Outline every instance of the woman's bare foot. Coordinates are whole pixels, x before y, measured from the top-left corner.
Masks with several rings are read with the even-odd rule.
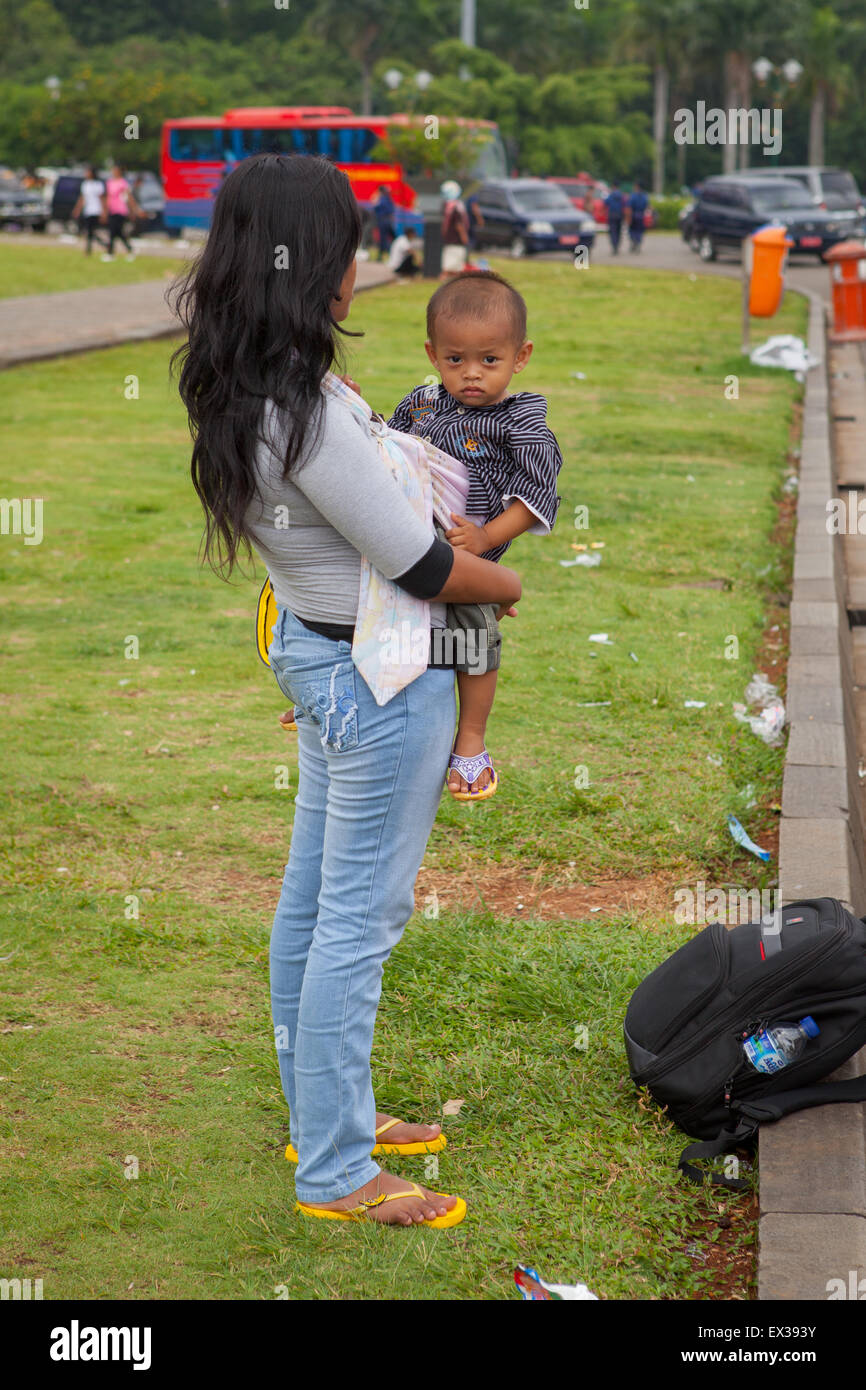
[[[438,1137],[441,1133],[441,1125],[437,1124],[429,1125],[413,1124],[402,1121],[393,1125],[377,1139],[376,1143],[389,1144],[402,1144],[430,1142]],[[375,1126],[377,1130],[395,1117],[376,1111]]]
[[[473,757],[483,752],[485,747],[484,733],[464,729],[458,726],[453,752],[462,757]],[[468,792],[472,787],[477,792],[488,786],[493,778],[492,768],[485,766],[473,783],[467,783],[454,767],[448,770],[447,784],[450,792]]]
[[[325,1210],[344,1211],[356,1207],[363,1201],[371,1201],[381,1195],[406,1192],[405,1199],[385,1203],[367,1209],[367,1218],[387,1224],[400,1224],[407,1226],[443,1216],[456,1205],[457,1199],[454,1195],[441,1195],[424,1187],[420,1187],[423,1196],[419,1197],[407,1190],[407,1180],[381,1170],[378,1176],[351,1194],[334,1202],[326,1203],[303,1202],[303,1205]]]

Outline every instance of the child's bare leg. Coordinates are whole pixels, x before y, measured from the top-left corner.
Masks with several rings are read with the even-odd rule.
[[[481,675],[473,675],[458,671],[457,678],[459,697],[459,717],[454,752],[462,757],[471,757],[484,751],[486,725],[495,697],[497,669]],[[450,769],[448,775],[448,786],[451,791],[468,791],[471,785],[454,769]],[[473,785],[477,791],[487,786],[492,780],[491,768],[484,768]]]

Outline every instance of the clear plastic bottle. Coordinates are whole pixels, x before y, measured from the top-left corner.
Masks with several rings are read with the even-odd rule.
[[[805,1016],[798,1024],[782,1022],[759,1030],[743,1042],[743,1050],[749,1063],[760,1072],[769,1074],[779,1071],[795,1060],[803,1051],[810,1039],[817,1037],[820,1031],[812,1016]]]

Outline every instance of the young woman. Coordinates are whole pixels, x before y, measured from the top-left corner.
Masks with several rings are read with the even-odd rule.
[[[102,260],[113,260],[115,239],[119,239],[127,249],[127,260],[133,261],[135,257],[132,246],[125,233],[125,223],[129,217],[142,218],[143,212],[134,197],[123,167],[116,162],[106,183],[106,211],[108,231],[108,249]]]
[[[521,596],[517,574],[438,539],[419,517],[384,463],[371,435],[330,384],[352,296],[361,222],[347,176],[320,157],[262,154],[240,162],[219,189],[206,248],[180,291],[177,304],[190,338],[180,352],[180,387],[193,432],[192,478],[206,515],[206,554],[225,573],[253,546],[267,566],[280,612],[269,657],[279,684],[296,709],[299,779],[291,847],[271,939],[271,1003],[282,1085],[290,1111],[290,1156],[297,1157],[296,1195],[303,1214],[331,1219],[371,1219],[393,1224],[455,1225],[466,1212],[464,1200],[419,1187],[380,1169],[371,1152],[416,1153],[444,1148],[440,1126],[409,1125],[376,1111],[369,1060],[383,968],[413,910],[413,889],[442,790],[455,721],[454,672],[431,666],[380,707],[353,664],[351,654],[362,555],[409,594],[431,601],[431,623],[443,626],[445,601],[491,601],[505,610]]]
[[[94,166],[88,165],[80,189],[80,194],[72,213],[72,218],[81,220],[82,228],[86,235],[85,254],[92,255],[92,246],[97,227],[105,214],[106,206],[106,195],[104,182],[98,178]]]

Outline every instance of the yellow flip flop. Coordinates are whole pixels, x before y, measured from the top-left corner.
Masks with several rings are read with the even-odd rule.
[[[295,1209],[308,1216],[329,1219],[355,1221],[367,1219],[367,1213],[370,1208],[411,1195],[427,1200],[424,1194],[417,1184],[412,1183],[410,1190],[386,1195],[384,1194],[370,1201],[363,1201],[356,1207],[343,1211],[330,1210],[313,1207],[301,1202],[296,1203]],[[412,1225],[424,1225],[436,1228],[449,1228],[461,1223],[467,1213],[467,1206],[465,1200],[458,1197],[455,1207],[442,1216],[431,1219],[426,1219],[421,1223],[413,1222]],[[440,1196],[447,1196],[451,1194],[436,1193]]]
[[[376,1143],[371,1151],[373,1157],[379,1154],[392,1154],[409,1156],[439,1152],[446,1147],[447,1141],[445,1135],[441,1134],[430,1141],[414,1141],[401,1144]],[[394,1126],[403,1122],[397,1118],[386,1122],[374,1131],[376,1139]],[[285,1151],[287,1161],[298,1163],[298,1153],[290,1142]]]
[[[499,779],[489,754],[485,748],[482,753],[469,758],[453,753],[449,757],[448,774],[455,770],[471,786],[478,778],[485,768],[489,768],[492,774],[492,780],[487,786],[474,792],[453,791],[448,784],[446,774],[446,784],[451,795],[458,801],[481,801],[494,795],[497,789]]]

